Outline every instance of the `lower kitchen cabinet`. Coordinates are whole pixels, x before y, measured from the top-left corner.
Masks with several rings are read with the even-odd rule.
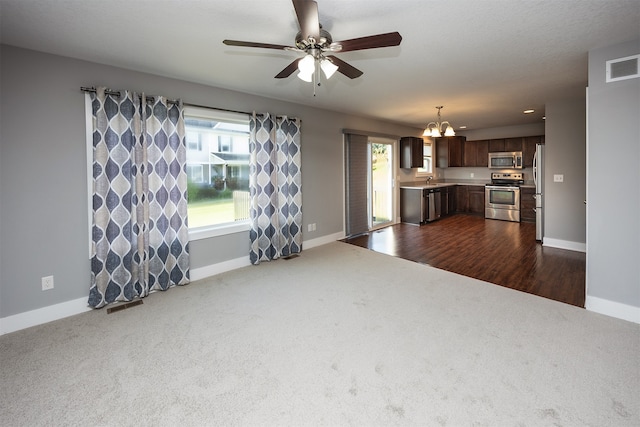
[[[467,186],[463,185],[457,185],[455,188],[455,207],[456,205],[455,212],[468,212],[469,201],[468,200],[468,191]]]
[[[455,187],[455,191],[456,201],[455,199],[456,212],[476,214],[484,216],[485,208],[485,186],[463,185],[458,185]]]
[[[469,213],[483,215],[484,217],[485,211],[485,186],[468,186],[469,209]]]
[[[456,209],[456,203],[455,205],[456,195],[455,186],[451,186],[447,187],[441,187],[441,216],[445,216],[450,215],[455,213]]]
[[[401,222],[415,224],[419,225],[425,221],[425,211],[423,189],[412,189],[400,188],[400,210]]]
[[[521,187],[520,202],[521,202],[520,209],[521,222],[536,222],[535,201],[535,188],[527,188]]]

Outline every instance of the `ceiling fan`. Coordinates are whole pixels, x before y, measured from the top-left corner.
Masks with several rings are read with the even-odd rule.
[[[225,45],[234,46],[263,48],[292,51],[304,53],[304,56],[295,60],[274,77],[278,79],[287,78],[296,70],[300,70],[298,76],[303,80],[310,82],[318,63],[328,79],[336,71],[352,79],[362,76],[363,72],[333,55],[327,55],[327,53],[345,52],[386,47],[397,46],[401,43],[402,37],[398,32],[393,32],[334,42],[330,33],[322,28],[319,19],[317,2],[312,0],[292,0],[300,28],[295,38],[295,46],[291,46],[233,40],[222,40]]]

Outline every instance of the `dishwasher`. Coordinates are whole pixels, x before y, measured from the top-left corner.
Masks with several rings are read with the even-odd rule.
[[[436,220],[441,217],[441,188],[435,188],[431,189],[424,189],[425,209],[425,222],[431,222]]]

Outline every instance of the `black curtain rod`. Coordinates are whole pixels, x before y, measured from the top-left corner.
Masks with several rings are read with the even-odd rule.
[[[226,109],[214,107],[200,105],[182,102],[184,106],[194,107],[201,108],[212,109],[220,111],[235,113],[241,114],[252,115],[252,113],[241,111]],[[96,93],[96,88],[94,87],[80,87],[81,91]],[[105,90],[105,94],[112,95],[120,96],[120,91]],[[176,104],[179,101],[173,100],[167,100],[168,103]],[[151,96],[146,98],[152,101],[155,97]],[[262,114],[258,114],[256,115],[262,116]]]

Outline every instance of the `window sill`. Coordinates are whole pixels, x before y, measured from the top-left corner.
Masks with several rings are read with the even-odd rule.
[[[189,230],[189,241],[199,240],[214,237],[249,231],[251,227],[249,220],[232,223],[198,228]]]

